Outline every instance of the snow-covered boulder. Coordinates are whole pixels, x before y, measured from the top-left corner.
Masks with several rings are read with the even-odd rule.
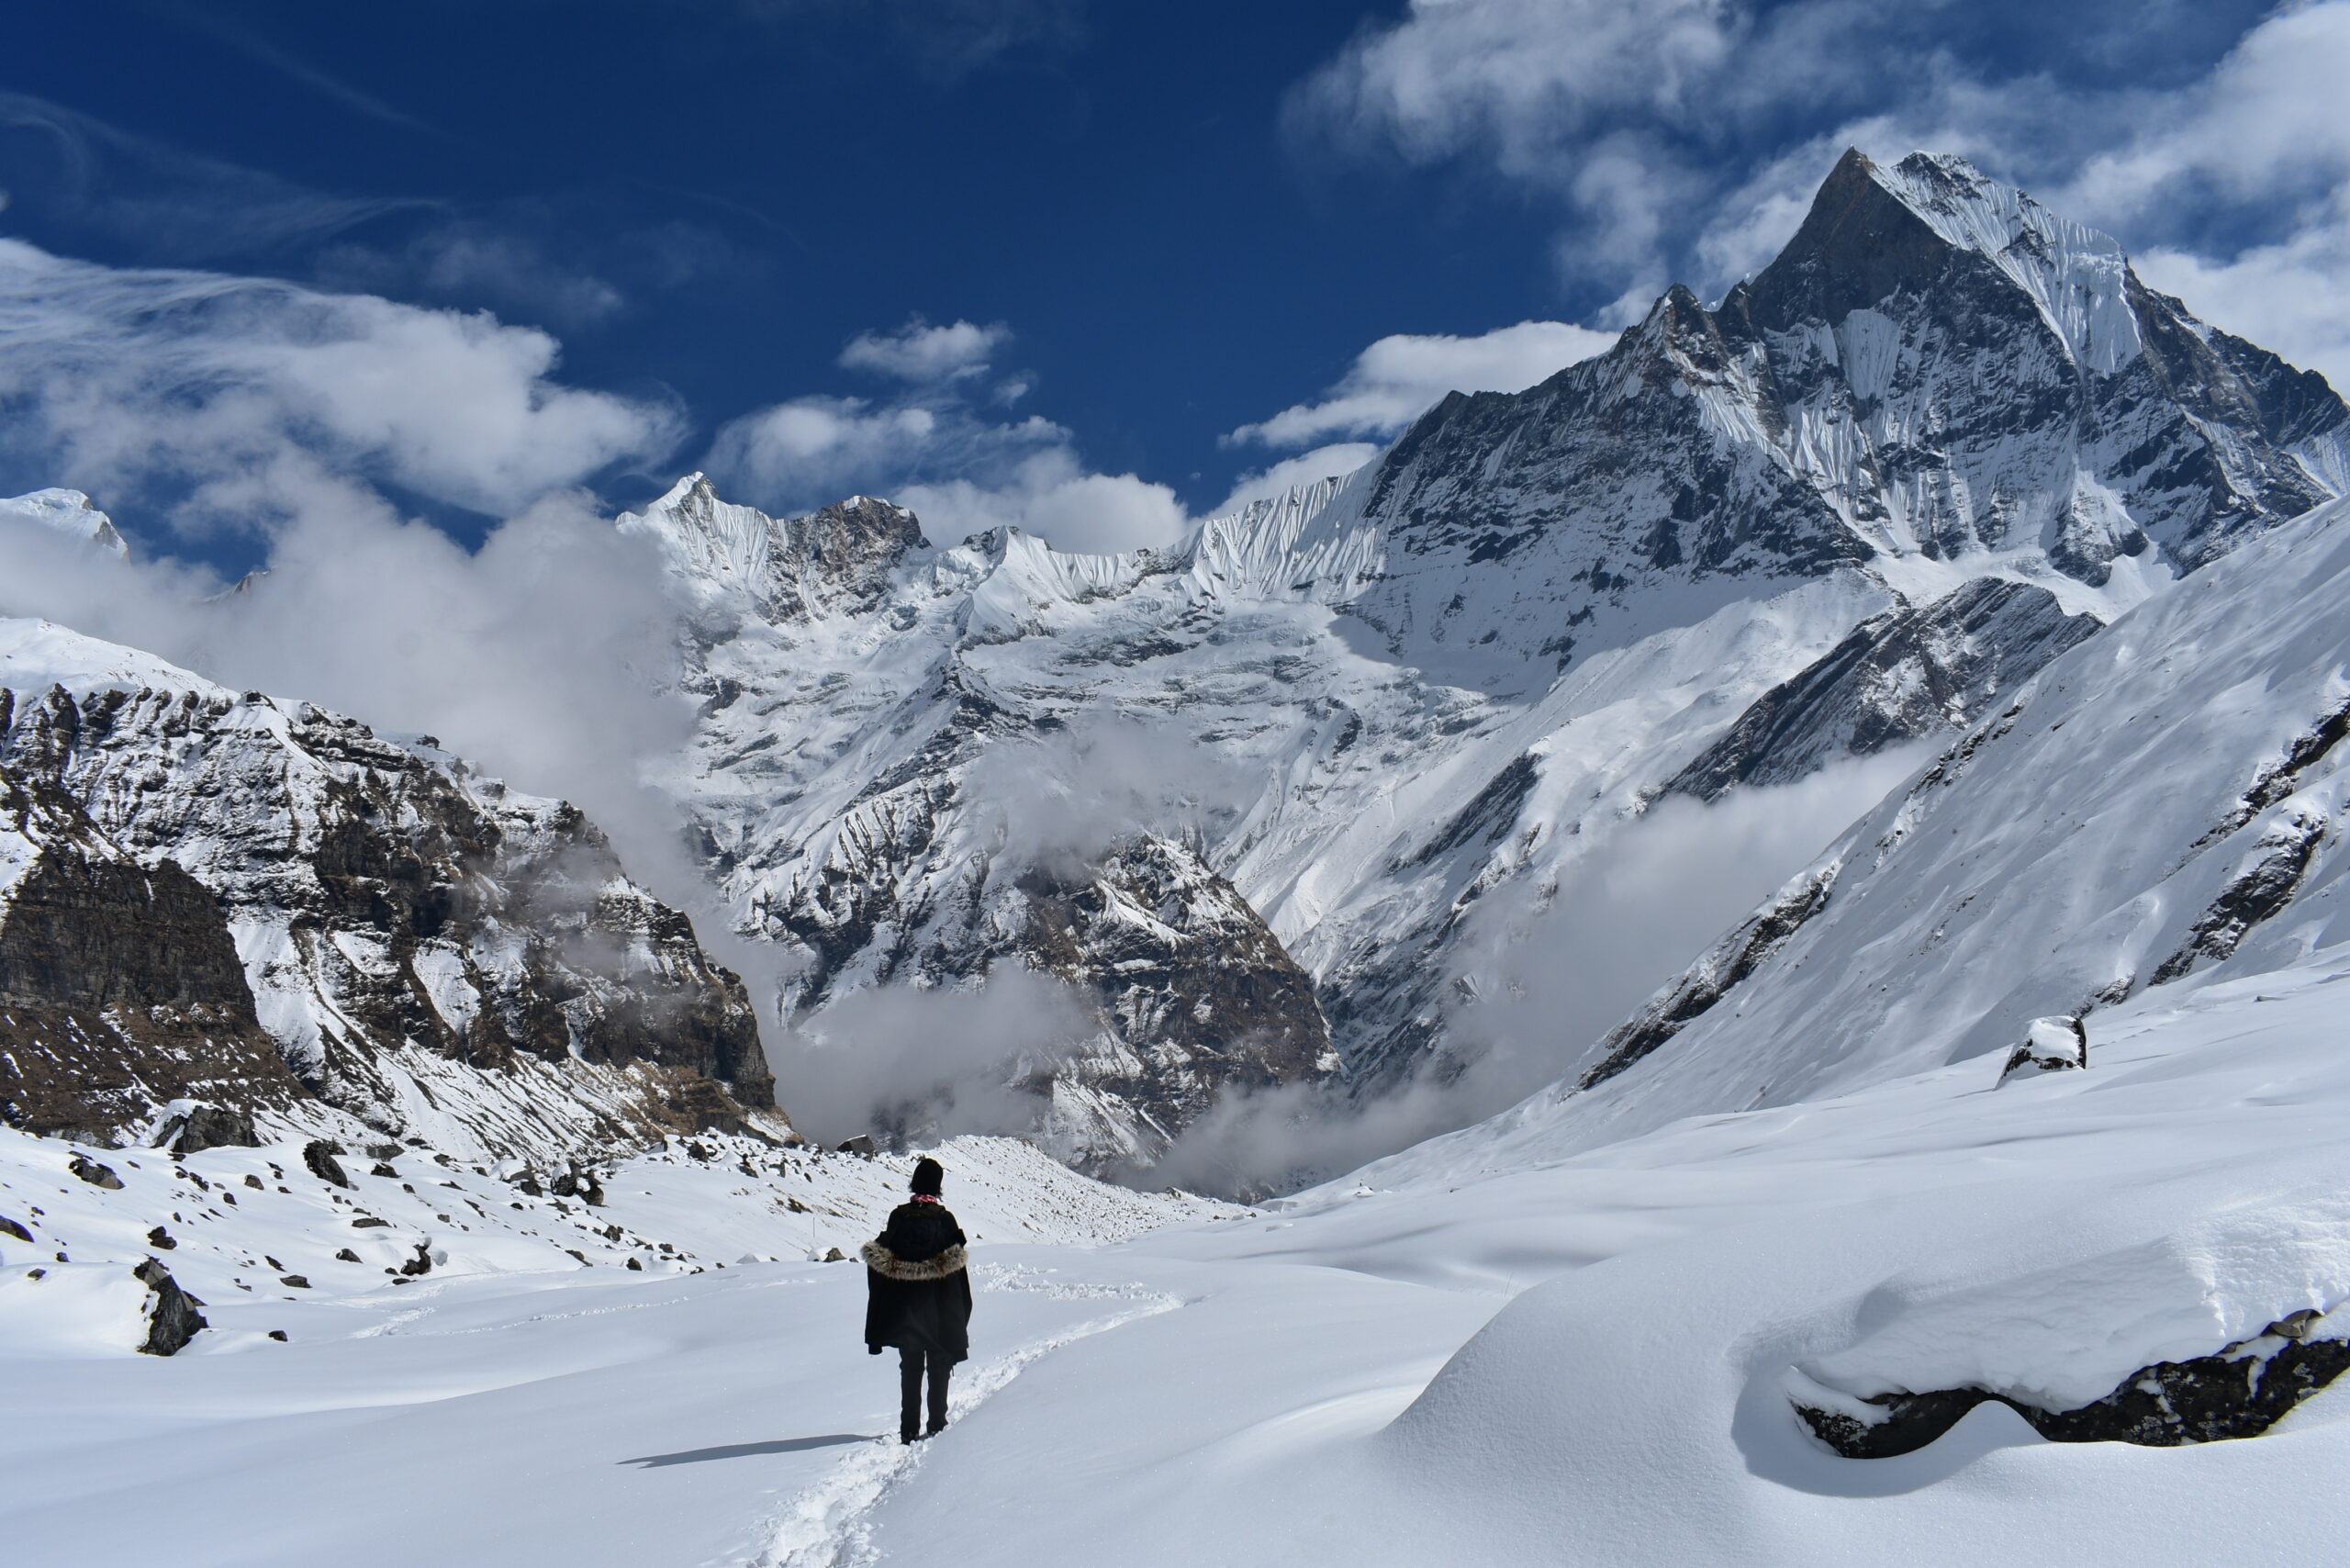
[[[2157,1448],[2258,1436],[2350,1367],[2350,1324],[2329,1324],[2323,1316],[2306,1308],[2210,1355],[2146,1365],[2129,1373],[2107,1394],[2077,1406],[2053,1409],[2003,1393],[1975,1387],[1854,1396],[1794,1371],[1788,1378],[1790,1401],[1813,1435],[1846,1459],[1883,1459],[1913,1452],[1940,1438],[1979,1404],[1996,1402],[2011,1407],[2043,1438],[2059,1442],[2123,1441]]]
[[[2026,1028],[2024,1040],[2009,1054],[1998,1081],[2004,1083],[2019,1076],[2035,1076],[2042,1073],[2085,1068],[2088,1065],[2088,1039],[2085,1023],[2077,1016],[2059,1014],[2034,1019]]]

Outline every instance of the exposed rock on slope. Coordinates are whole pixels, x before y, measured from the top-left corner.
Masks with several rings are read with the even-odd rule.
[[[148,867],[184,867],[190,891],[225,916],[260,1018],[297,1076],[324,1101],[387,1133],[428,1132],[444,1146],[508,1153],[632,1139],[664,1128],[740,1124],[746,1112],[772,1113],[773,1087],[741,982],[702,953],[686,919],[627,879],[600,834],[570,805],[514,793],[425,742],[397,745],[338,714],[219,688],[155,660],[33,622],[0,622],[6,682],[16,689],[0,736],[0,760],[33,785],[72,800],[106,836]]]
[[[2096,632],[2102,622],[2088,613],[2066,615],[2055,596],[2031,584],[1983,577],[1930,604],[1871,617],[1813,666],[1766,693],[1748,708],[1729,732],[1666,783],[1664,790],[1712,801],[1737,784],[1790,784],[1841,756],[1868,756],[1961,725],[2055,656]]]
[[[284,1111],[303,1094],[255,1017],[252,998],[220,912],[209,893],[168,857],[145,867],[98,830],[56,786],[0,765],[0,1121],[39,1134],[107,1144],[161,1103],[182,1098],[214,1098]],[[11,694],[0,689],[0,730],[6,726]]]
[[[1846,1458],[1876,1459],[1913,1452],[1940,1438],[1977,1405],[1995,1400],[2015,1409],[2042,1438],[2060,1442],[2121,1441],[2162,1448],[2258,1436],[2350,1367],[2350,1345],[2333,1332],[2311,1332],[2314,1311],[2303,1311],[2213,1355],[2140,1368],[2104,1397],[2069,1410],[2048,1410],[2028,1401],[1976,1388],[1880,1395],[1859,1401],[1813,1383],[1808,1401],[1798,1397],[1795,1408],[1816,1436]]]

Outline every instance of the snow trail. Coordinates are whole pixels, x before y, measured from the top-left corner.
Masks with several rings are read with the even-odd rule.
[[[791,1498],[773,1521],[771,1544],[744,1568],[869,1568],[879,1561],[870,1539],[870,1514],[892,1489],[917,1470],[927,1444],[904,1445],[886,1437],[851,1450],[820,1482]],[[1034,1292],[1063,1299],[1121,1298],[1138,1302],[1135,1307],[1086,1322],[982,1363],[957,1382],[950,1400],[950,1428],[1039,1358],[1073,1343],[1184,1305],[1181,1298],[1139,1285],[1056,1282],[1027,1267],[984,1267],[981,1276],[988,1289]]]

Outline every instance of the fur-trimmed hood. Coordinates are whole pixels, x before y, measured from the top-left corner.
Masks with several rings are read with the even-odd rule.
[[[966,1248],[960,1244],[952,1245],[933,1258],[920,1260],[902,1260],[877,1239],[864,1243],[860,1254],[870,1269],[887,1278],[904,1282],[912,1282],[942,1280],[965,1269],[967,1262]]]

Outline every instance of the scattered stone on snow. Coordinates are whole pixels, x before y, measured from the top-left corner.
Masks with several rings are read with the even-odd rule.
[[[120,1190],[124,1184],[113,1170],[77,1152],[69,1162],[69,1170],[79,1180],[103,1189]]]
[[[210,1326],[196,1308],[201,1305],[180,1287],[162,1262],[151,1257],[132,1271],[133,1277],[148,1286],[152,1296],[147,1311],[149,1332],[138,1349],[140,1353],[168,1357],[185,1348],[197,1333]]]
[[[176,1240],[170,1236],[164,1226],[159,1225],[149,1231],[146,1238],[149,1245],[159,1249],[175,1249],[178,1244]]]
[[[261,1139],[248,1116],[239,1111],[207,1104],[197,1104],[167,1118],[152,1143],[181,1158],[212,1148],[225,1147],[260,1147]]]
[[[35,1239],[30,1232],[21,1224],[4,1215],[0,1215],[0,1236],[5,1236],[30,1244]]]
[[[305,1165],[313,1174],[335,1186],[349,1189],[353,1185],[335,1157],[344,1152],[340,1145],[330,1140],[317,1139],[307,1144],[302,1152]]]

